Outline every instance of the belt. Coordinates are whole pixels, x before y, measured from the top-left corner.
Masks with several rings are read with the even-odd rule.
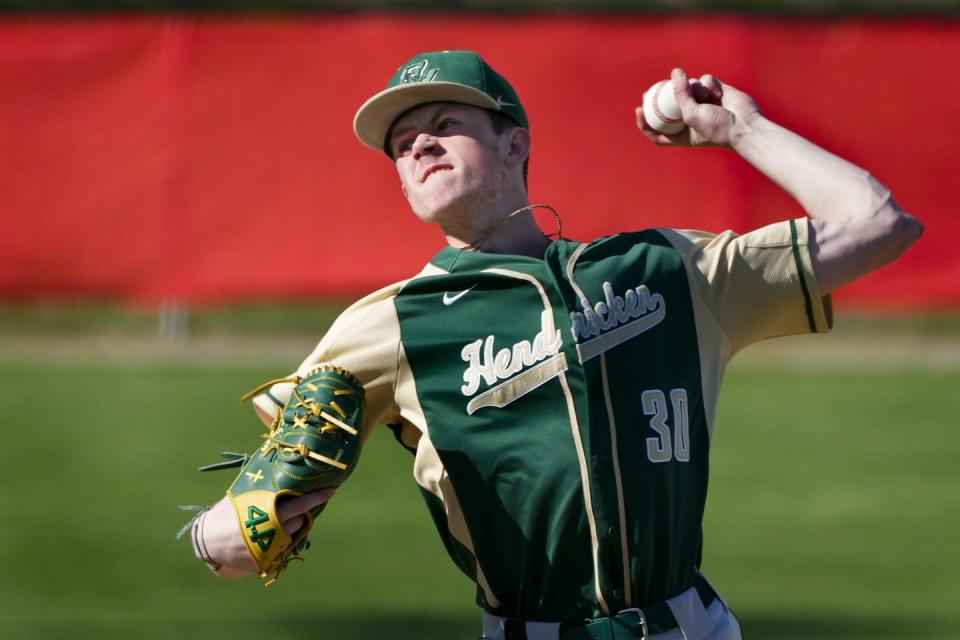
[[[645,640],[651,636],[669,631],[679,626],[668,604],[664,601],[650,604],[642,608],[631,608],[623,610],[612,616],[577,622],[565,622],[560,624],[558,636],[560,640]],[[518,619],[507,619],[503,622],[504,640],[527,640],[526,622]],[[708,608],[718,596],[709,584],[702,576],[698,575],[693,586],[697,592],[704,608]]]

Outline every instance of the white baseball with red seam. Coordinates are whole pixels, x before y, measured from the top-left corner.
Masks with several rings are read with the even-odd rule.
[[[675,98],[672,84],[670,80],[663,80],[652,85],[645,93],[643,97],[643,110],[644,118],[651,128],[661,133],[668,135],[677,134],[687,127],[682,120],[681,112]]]

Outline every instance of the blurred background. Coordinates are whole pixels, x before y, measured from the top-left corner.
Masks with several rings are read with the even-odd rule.
[[[221,451],[256,447],[261,424],[237,398],[250,387],[295,368],[349,301],[416,272],[443,245],[440,232],[414,222],[388,159],[356,142],[350,125],[356,108],[418,50],[475,48],[516,86],[532,122],[531,197],[560,211],[566,237],[579,239],[652,226],[744,231],[802,213],[795,203],[727,150],[657,149],[636,132],[632,113],[645,88],[681,65],[692,74],[709,72],[754,96],[768,117],[868,169],[926,224],[926,235],[906,256],[837,294],[834,334],[772,341],[752,347],[734,361],[725,384],[713,449],[703,568],[737,611],[748,638],[960,638],[960,557],[955,540],[960,518],[960,394],[960,264],[956,151],[960,136],[960,3],[956,0],[686,0],[358,1],[218,2],[1,0],[0,10],[0,407],[4,422],[0,620],[9,638],[477,638],[480,625],[471,587],[447,558],[411,478],[412,458],[385,432],[374,435],[357,472],[317,524],[306,563],[292,566],[276,586],[215,580],[173,536],[189,517],[175,506],[215,502],[233,476],[195,473]]]

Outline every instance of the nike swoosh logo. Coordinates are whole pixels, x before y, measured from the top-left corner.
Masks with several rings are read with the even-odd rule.
[[[477,286],[477,283],[467,289],[460,292],[456,294],[451,296],[449,292],[445,292],[443,296],[443,303],[445,306],[449,306],[453,304],[468,293]]]
[[[517,106],[515,103],[511,103],[503,101],[502,96],[498,96],[496,100],[499,106],[504,107],[508,107]]]

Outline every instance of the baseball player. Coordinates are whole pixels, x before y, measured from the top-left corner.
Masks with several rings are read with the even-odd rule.
[[[723,599],[699,571],[709,450],[722,374],[732,355],[753,342],[774,336],[827,331],[831,323],[830,292],[901,255],[922,233],[922,224],[899,208],[888,191],[867,173],[764,118],[750,97],[709,75],[692,80],[675,68],[671,84],[688,129],[670,137],[651,130],[637,109],[637,125],[657,145],[726,146],[788,191],[808,216],[787,220],[739,236],[659,228],[627,232],[588,242],[546,237],[533,220],[525,182],[532,137],[520,98],[508,82],[473,51],[421,53],[398,69],[386,88],[360,107],[353,126],[361,142],[393,160],[414,215],[441,228],[448,242],[418,274],[367,296],[346,310],[297,371],[302,375],[321,366],[335,366],[355,377],[365,392],[361,438],[383,423],[414,456],[413,474],[451,559],[476,584],[484,637],[491,640],[671,639],[740,638],[739,624]],[[237,577],[256,570],[243,527],[228,496],[200,518],[193,531],[197,554],[222,576]],[[326,489],[282,502],[277,517],[291,534],[310,523],[306,514],[333,495]],[[276,383],[253,401],[265,423],[274,425],[295,388],[295,381]]]

